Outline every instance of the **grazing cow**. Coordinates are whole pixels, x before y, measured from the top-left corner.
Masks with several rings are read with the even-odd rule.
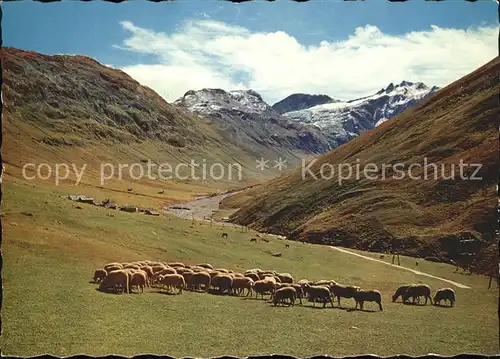
[[[253,242],[257,242],[257,238],[251,238],[250,241]]]
[[[223,234],[222,232],[221,238],[226,238],[227,240],[228,236],[228,233],[224,232]]]

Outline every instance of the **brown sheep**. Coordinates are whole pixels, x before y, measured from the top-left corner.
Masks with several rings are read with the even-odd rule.
[[[204,264],[200,264],[196,266],[205,268],[209,269],[213,269],[212,270],[214,269],[212,265],[207,263],[202,263]]]
[[[170,274],[178,274],[176,270],[177,269],[171,268],[173,267],[169,267],[163,269],[158,272],[155,272],[152,278],[152,283],[158,283],[160,276],[162,276]]]
[[[432,299],[430,295],[431,290],[429,286],[424,284],[413,284],[415,285],[410,285],[403,294],[402,297],[403,303],[407,303],[409,299],[409,298],[413,298],[414,303],[418,298],[418,301],[420,296],[424,296],[425,297],[425,301],[424,305],[426,305],[428,301],[428,299],[432,305]]]
[[[185,283],[189,283],[191,277],[194,273],[193,271],[189,270],[185,270],[181,275],[184,277],[185,281]]]
[[[264,279],[266,277],[276,276],[278,274],[274,271],[262,271],[258,273],[259,279]]]
[[[185,267],[185,264],[180,262],[171,262],[173,263],[168,263],[167,266],[172,267]]]
[[[222,273],[229,273],[229,270],[222,268],[216,268],[218,269],[214,269],[214,271]]]
[[[304,293],[303,288],[300,284],[293,284],[291,285],[294,289],[295,288],[297,294],[297,298],[298,298],[301,305],[302,305],[302,298],[304,297]]]
[[[146,272],[137,272],[132,274],[131,275],[130,284],[130,288],[131,292],[134,286],[137,286],[140,290],[142,294],[144,290],[144,288],[147,284],[147,277]]]
[[[355,292],[354,291],[353,296],[354,300],[355,298],[356,304],[355,308],[357,308],[359,303],[359,305],[361,310],[363,310],[363,306],[364,302],[376,302],[379,306],[380,311],[382,311],[383,310],[382,305],[382,298],[381,293],[377,290],[359,290]]]
[[[129,286],[129,277],[130,275],[128,271],[122,270],[116,270],[108,273],[105,279],[100,283],[99,288],[100,291],[107,291],[110,289],[117,290],[121,289],[121,293],[130,293]]]
[[[283,305],[285,304],[285,300],[289,300],[289,305],[294,306],[297,295],[295,288],[290,286],[286,286],[277,290],[276,290],[273,296],[273,303],[275,307],[279,302]]]
[[[124,266],[123,265],[123,269],[139,269],[141,268],[137,265],[135,264],[129,264]]]
[[[175,288],[179,290],[178,294],[181,294],[183,289],[185,288],[185,281],[183,276],[179,274],[168,274],[163,276],[162,275],[160,282],[161,284],[166,286],[168,291],[169,289]]]
[[[194,272],[191,277],[189,282],[188,283],[188,288],[191,290],[195,290],[197,291],[201,289],[201,286],[204,286],[204,291],[208,293],[211,282],[211,275],[205,272]]]
[[[216,287],[217,292],[221,294],[225,292],[229,294],[231,294],[232,287],[233,283],[233,279],[230,275],[226,274],[218,274],[217,276],[213,277],[211,281],[211,286],[215,289]]]
[[[247,295],[245,296],[251,295],[254,282],[251,278],[247,277],[243,277],[243,278],[239,277],[235,277],[234,279],[233,277],[233,286],[232,288],[234,293],[239,295],[244,294],[244,290],[247,289]]]
[[[360,287],[356,286],[347,286],[336,283],[331,285],[330,284],[329,288],[332,294],[332,296],[337,298],[338,306],[340,306],[340,298],[353,298],[354,293],[361,289]]]
[[[272,296],[274,292],[275,286],[276,283],[271,282],[266,280],[257,280],[259,281],[255,281],[253,289],[254,290],[256,294],[256,298],[258,298],[259,293],[263,299],[264,298],[264,294],[270,294],[272,298]]]
[[[103,268],[108,272],[112,271],[108,268],[114,268],[123,269],[123,265],[117,262],[112,262],[114,263],[109,263],[105,265],[104,266]]]
[[[433,300],[434,305],[438,305],[443,299],[445,301],[445,305],[449,300],[451,306],[453,307],[455,300],[455,291],[451,288],[440,288],[435,294]]]
[[[105,266],[104,268],[108,273],[112,271],[121,270],[123,269],[123,266],[119,265],[121,266]]]
[[[156,273],[161,271],[165,269],[166,267],[167,266],[159,265],[155,265],[151,267],[153,271],[153,273]]]
[[[220,272],[213,270],[209,270],[211,271],[207,272],[210,276],[212,279],[216,276],[222,272]]]
[[[258,274],[257,273],[249,272],[250,273],[246,272],[245,273],[245,277],[251,278],[251,279],[255,281],[253,282],[260,280],[260,278]]]
[[[410,284],[405,284],[407,285],[403,285],[399,286],[392,297],[392,302],[395,302],[399,297],[403,295],[403,293],[412,285]]]
[[[309,301],[313,302],[313,306],[315,306],[316,301],[323,303],[323,308],[327,307],[326,306],[327,302],[330,302],[333,308],[332,294],[327,286],[312,286],[309,284],[304,284],[303,286],[304,290],[308,297]]]
[[[147,286],[150,286],[151,284],[152,279],[154,275],[154,273],[152,269],[153,268],[147,265],[145,265],[140,268],[140,269],[147,273]]]
[[[294,281],[293,277],[288,273],[278,273],[277,276],[280,280],[281,283],[293,283]]]
[[[100,283],[107,275],[107,271],[104,269],[98,269],[94,272],[93,283]]]

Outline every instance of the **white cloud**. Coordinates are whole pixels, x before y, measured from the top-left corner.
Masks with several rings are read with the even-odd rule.
[[[140,82],[154,89],[168,101],[173,101],[183,95],[187,90],[204,88],[243,89],[251,88],[260,93],[267,102],[271,104],[295,92],[320,93],[343,99],[350,99],[370,94],[386,86],[391,82],[398,83],[403,80],[424,82],[428,85],[444,86],[467,74],[496,56],[498,27],[482,27],[466,29],[455,29],[441,28],[434,25],[427,31],[416,31],[397,36],[385,34],[375,26],[369,25],[357,28],[344,40],[336,42],[322,41],[316,46],[304,46],[286,32],[252,32],[243,27],[208,19],[187,22],[173,33],[168,34],[138,27],[126,20],[120,24],[132,34],[118,48],[129,51],[152,55],[157,59],[157,64],[136,64],[121,69]],[[238,79],[235,74],[245,73],[244,80]]]

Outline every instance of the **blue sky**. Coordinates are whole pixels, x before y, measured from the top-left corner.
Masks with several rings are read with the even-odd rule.
[[[411,0],[405,3],[391,3],[379,0],[352,2],[313,0],[305,4],[284,0],[274,2],[256,1],[237,4],[211,0],[181,0],[159,3],[135,0],[117,4],[96,1],[84,2],[66,0],[58,3],[42,3],[27,1],[3,3],[3,45],[50,54],[62,53],[81,54],[93,57],[104,64],[123,69],[142,83],[151,86],[170,102],[191,87],[253,88],[262,93],[270,103],[288,92],[319,92],[343,98],[366,94],[392,81],[410,80],[423,81],[431,85],[442,85],[464,75],[496,55],[496,43],[492,42],[491,28],[498,31],[497,3],[493,1],[471,2],[455,0],[431,3],[418,0]],[[385,56],[400,56],[409,49],[408,44],[417,42],[414,52],[429,51],[429,56],[447,59],[442,48],[448,48],[453,41],[463,44],[448,49],[450,60],[458,54],[466,58],[465,64],[456,63],[456,70],[444,69],[444,74],[438,75],[432,68],[434,64],[423,58],[412,69],[408,63],[417,56],[401,59],[405,67],[394,71],[394,64],[387,63],[386,77],[380,74],[382,64],[375,64],[372,71],[360,70],[363,62],[360,53],[381,59]],[[331,67],[350,69],[352,81],[340,78]],[[367,75],[377,72],[377,79],[361,85]],[[286,77],[300,72],[302,80],[288,81]],[[319,58],[324,51],[331,66],[312,57]],[[282,69],[280,65],[294,60],[294,68]],[[377,53],[367,42],[380,41]],[[432,25],[449,30],[446,34],[433,30]],[[202,47],[213,40],[215,50]],[[174,34],[188,34],[176,42]],[[424,73],[416,70],[430,66],[431,70]],[[182,78],[174,79],[173,73],[183,73]],[[417,40],[413,39],[411,33],[422,34]],[[161,84],[170,80],[173,84],[169,87]],[[264,68],[267,61],[274,71]],[[321,50],[321,42],[330,44]],[[467,43],[473,43],[476,48],[468,48]],[[190,72],[193,78],[183,81]],[[276,50],[283,46],[282,55]],[[491,42],[492,52],[486,49]],[[225,70],[230,62],[232,70]],[[467,54],[480,51],[481,55]],[[469,29],[465,34],[456,32]],[[489,34],[480,29],[490,29]],[[444,41],[440,47],[436,41]],[[330,82],[338,82],[336,88]],[[272,85],[278,81],[282,86]],[[228,48],[240,49],[232,52]]]

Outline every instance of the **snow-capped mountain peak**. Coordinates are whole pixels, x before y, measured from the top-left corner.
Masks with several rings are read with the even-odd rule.
[[[391,83],[385,88],[372,95],[352,100],[327,103],[296,111],[289,112],[282,114],[286,117],[299,122],[313,125],[319,127],[327,135],[333,146],[338,146],[356,137],[362,132],[373,128],[400,113],[438,90],[435,86],[430,88],[421,82],[414,83],[407,81],[403,81],[399,84]]]
[[[208,115],[223,109],[230,109],[234,111],[239,111],[247,113],[257,113],[274,112],[270,106],[264,102],[260,94],[252,90],[238,90],[226,91],[221,89],[211,88],[205,88],[197,91],[191,90],[187,91],[184,96],[176,100],[173,104],[183,106],[201,115]]]

